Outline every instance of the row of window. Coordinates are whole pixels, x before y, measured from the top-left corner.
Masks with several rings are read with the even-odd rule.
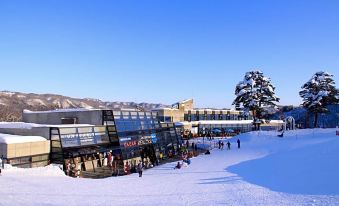
[[[188,115],[190,114],[185,114],[184,119],[186,121],[192,121],[209,120],[248,120],[253,118],[251,116],[247,116],[231,114],[226,115],[224,114],[213,115],[211,114],[200,114],[198,115],[194,114]]]

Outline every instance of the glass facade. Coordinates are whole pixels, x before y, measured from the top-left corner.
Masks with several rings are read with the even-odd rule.
[[[132,165],[136,165],[138,159],[153,165],[158,163],[160,152],[162,158],[170,157],[175,155],[180,143],[180,137],[177,135],[174,123],[160,123],[156,112],[122,111],[102,110],[102,125],[94,126],[82,126],[72,125],[56,127],[50,129],[51,148],[50,160],[54,163],[63,164],[65,169],[70,163],[73,167],[80,171],[88,171],[95,170],[95,168],[105,166],[104,159],[111,155],[114,160],[111,166],[116,171],[124,167],[124,163],[128,162]]]
[[[191,110],[189,110],[185,112],[184,117],[184,121],[192,121],[211,120],[251,120],[252,118],[252,116],[246,116],[240,113],[238,114],[231,114],[230,111],[215,110],[211,111],[207,110],[195,110],[197,111]]]
[[[154,164],[159,158],[159,154],[161,153],[165,154],[174,153],[178,146],[178,138],[176,132],[175,127],[173,123],[164,123],[160,124],[158,117],[156,112],[135,112],[115,111],[114,114],[115,123],[117,128],[123,159],[132,159],[137,157],[141,157],[141,159],[147,158]]]

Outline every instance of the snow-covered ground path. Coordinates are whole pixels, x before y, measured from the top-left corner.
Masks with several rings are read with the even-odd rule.
[[[277,132],[266,132],[242,134],[239,138],[242,142],[242,149],[236,149],[236,138],[232,139],[232,149],[228,151],[215,149],[211,151],[211,155],[202,155],[192,160],[192,164],[179,170],[174,170],[175,163],[166,164],[144,171],[143,177],[139,178],[136,174],[120,177],[113,177],[99,180],[89,179],[75,179],[64,176],[62,172],[53,167],[30,169],[11,169],[5,170],[0,178],[0,205],[138,205],[257,205],[339,205],[339,136],[335,136],[335,128],[325,130],[303,130],[287,132],[284,138],[276,137]]]

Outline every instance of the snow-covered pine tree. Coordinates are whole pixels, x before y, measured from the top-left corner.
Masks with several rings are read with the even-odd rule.
[[[327,72],[322,71],[314,74],[311,79],[302,86],[302,90],[298,93],[303,100],[302,106],[310,112],[314,113],[314,127],[317,127],[318,117],[318,113],[327,113],[328,111],[327,106],[333,104],[339,104],[338,92],[339,90],[335,88],[335,83],[333,79],[333,75],[332,75]]]
[[[254,119],[254,123],[262,117],[262,113],[266,107],[275,107],[277,101],[278,103],[280,99],[275,95],[275,88],[272,84],[270,78],[264,76],[262,71],[251,71],[246,73],[243,81],[239,82],[236,86],[235,93],[236,97],[232,104],[238,109],[242,109],[246,111],[251,111]],[[255,124],[255,129],[259,129],[260,124]]]

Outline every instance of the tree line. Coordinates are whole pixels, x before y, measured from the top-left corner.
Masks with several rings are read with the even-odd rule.
[[[254,126],[255,130],[258,130],[260,126],[260,122],[266,110],[270,108],[275,108],[280,100],[281,99],[275,95],[275,88],[272,83],[270,78],[266,77],[261,71],[250,71],[245,74],[244,79],[237,84],[235,90],[236,99],[234,99],[233,104],[238,110],[242,110],[246,113],[252,112],[254,120]],[[335,86],[335,82],[333,79],[333,75],[327,72],[321,71],[315,73],[311,78],[311,79],[301,86],[301,90],[299,94],[302,99],[302,106],[309,112],[314,113],[314,127],[317,127],[318,117],[318,113],[328,113],[327,105],[339,104],[339,96],[338,98],[339,91]]]

